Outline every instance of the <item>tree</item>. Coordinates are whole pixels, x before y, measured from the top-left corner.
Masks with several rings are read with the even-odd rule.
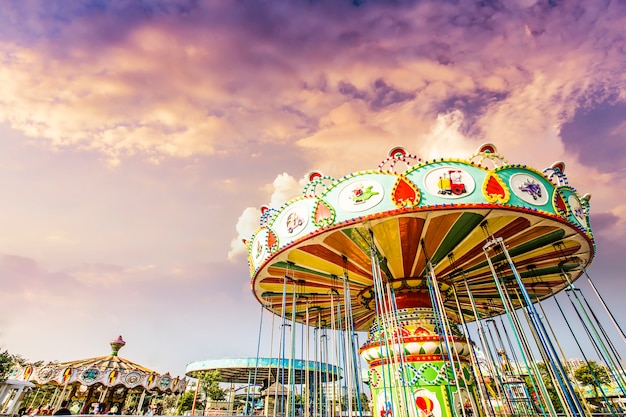
[[[8,377],[9,373],[14,365],[17,363],[14,356],[10,354],[5,350],[4,352],[0,352],[0,382],[5,381]]]
[[[159,414],[166,415],[171,415],[176,407],[177,407],[177,395],[172,393],[165,395],[161,398],[162,413]]]
[[[537,365],[541,378],[548,394],[549,399],[557,413],[563,413],[563,405],[555,387],[553,380],[546,364],[542,362],[537,363]],[[536,392],[535,385],[539,382],[537,381],[533,384],[530,377],[527,375],[524,379],[528,391],[532,398],[538,398],[541,396]]]
[[[224,390],[220,388],[219,384],[221,381],[221,374],[219,370],[214,370],[212,371],[202,371],[197,374],[197,377],[200,384],[200,389],[205,393],[206,397],[212,400],[223,400],[226,394]]]
[[[370,411],[369,403],[369,399],[368,397],[365,393],[361,393],[360,396],[360,401],[361,407],[363,411]]]
[[[191,410],[193,406],[193,403],[195,395],[195,391],[187,391],[179,398],[177,408],[177,415],[183,415],[187,411]]]
[[[360,393],[360,395],[357,399],[357,396],[351,396],[351,402],[352,402],[351,406],[353,410],[359,410],[359,404],[361,411],[369,411],[369,399],[365,393]],[[341,398],[342,409],[346,411],[348,400],[346,395],[343,395]]]
[[[596,399],[598,396],[598,388],[602,389],[602,385],[610,384],[611,378],[607,368],[598,364],[594,361],[588,361],[587,363],[580,366],[574,371],[575,378],[583,385],[588,385],[593,387]]]
[[[21,355],[11,354],[6,350],[3,352],[0,351],[0,382],[5,381],[8,377],[13,367],[17,365],[23,367],[28,364],[28,360],[24,359]],[[38,361],[30,364],[34,367],[40,366],[44,361]]]

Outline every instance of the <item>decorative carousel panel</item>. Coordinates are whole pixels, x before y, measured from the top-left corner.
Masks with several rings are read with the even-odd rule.
[[[122,376],[122,383],[128,388],[133,388],[139,385],[144,377],[144,375],[137,371],[131,371]]]
[[[281,238],[276,250],[270,249],[267,229],[261,228],[248,245],[251,265],[252,289],[259,301],[278,314],[285,304],[287,316],[295,307],[297,321],[311,316],[320,325],[330,325],[332,318],[331,305],[344,298],[344,289],[348,287],[353,300],[352,309],[357,330],[367,330],[375,316],[373,301],[373,260],[379,265],[383,280],[391,283],[397,295],[404,292],[419,293],[425,291],[431,265],[439,283],[451,315],[455,316],[457,296],[466,320],[472,320],[470,294],[482,315],[500,314],[503,310],[490,266],[490,262],[507,283],[514,275],[504,254],[485,246],[490,237],[504,242],[523,283],[534,298],[543,299],[563,289],[567,279],[574,280],[581,275],[582,268],[591,262],[595,249],[588,221],[588,198],[582,198],[569,186],[556,188],[552,181],[539,171],[519,165],[508,165],[484,150],[483,158],[498,162],[493,169],[476,165],[474,161],[444,160],[423,163],[409,168],[405,173],[365,171],[353,173],[331,184],[319,198],[324,201],[325,210],[337,214],[335,223],[307,222],[307,233],[286,244]],[[276,216],[283,225],[295,209],[297,201],[284,206]]]
[[[79,374],[79,379],[81,383],[88,386],[100,381],[103,377],[103,373],[97,368],[92,367],[82,371],[80,375]]]

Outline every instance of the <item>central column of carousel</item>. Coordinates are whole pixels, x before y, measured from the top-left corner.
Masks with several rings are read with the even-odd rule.
[[[360,349],[361,356],[369,365],[368,373],[373,403],[373,416],[378,417],[404,416],[419,417],[473,417],[481,414],[476,406],[477,394],[471,364],[471,347],[467,339],[458,329],[458,323],[449,321],[445,323],[434,307],[430,292],[426,289],[419,290],[413,289],[405,292],[398,292],[387,298],[388,302],[377,302],[376,308],[378,313],[370,329],[367,341]]]

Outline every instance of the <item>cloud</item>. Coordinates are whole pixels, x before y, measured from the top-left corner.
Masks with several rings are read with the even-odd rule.
[[[626,103],[614,103],[615,99],[598,104],[590,109],[580,109],[571,120],[562,126],[561,135],[566,149],[578,157],[578,162],[583,165],[592,167],[601,172],[611,172],[616,174],[615,177],[625,174],[626,158],[621,151],[626,143],[626,125],[623,119],[626,112]]]
[[[22,256],[3,254],[0,258],[0,275],[11,278],[3,281],[3,286],[5,293],[9,298],[24,294],[32,294],[36,292],[36,289],[45,289],[52,278],[48,276],[44,270],[32,259]]]
[[[614,227],[621,222],[619,216],[609,212],[599,213],[592,214],[590,221],[593,227],[594,233],[595,235],[610,234]]]
[[[597,213],[593,214],[590,221],[595,235],[603,237],[606,241],[617,242],[621,242],[626,236],[626,204],[620,204],[612,207],[610,211]]]
[[[240,255],[244,255],[247,254],[246,249],[246,244],[252,236],[255,231],[260,227],[259,223],[261,214],[260,209],[252,207],[246,207],[243,211],[238,220],[236,225],[237,237],[232,240],[230,244],[230,250],[228,254],[228,259],[233,260],[238,259]]]
[[[585,155],[584,163],[606,170],[618,169],[620,157],[611,164],[601,162],[622,142],[623,130],[619,117],[626,96],[621,51],[624,6],[614,2],[571,2],[548,5],[543,2],[480,3],[420,2],[379,3],[307,2],[250,4],[179,1],[76,3],[53,2],[7,3],[0,46],[5,52],[0,69],[0,80],[5,87],[0,95],[1,119],[45,147],[82,149],[103,154],[112,167],[137,157],[159,164],[167,157],[255,155],[265,146],[300,150],[301,169],[317,169],[336,178],[355,170],[370,168],[398,144],[424,159],[440,155],[469,156],[481,142],[494,142],[503,155],[515,155],[515,162],[534,162],[548,166],[557,157],[571,161],[570,154]],[[581,137],[581,125],[598,127],[589,133],[602,133],[603,146],[592,147]],[[601,118],[612,118],[601,127],[596,121]],[[269,196],[274,194],[274,186],[263,190]],[[268,157],[278,161],[279,152]],[[239,244],[232,241],[231,254]]]
[[[445,155],[450,158],[459,158],[468,159],[472,154],[476,152],[478,146],[472,147],[471,143],[463,132],[465,123],[464,113],[459,110],[454,110],[447,113],[442,113],[438,115],[435,122],[431,128],[431,131],[424,135],[420,140],[423,160],[433,159]]]
[[[405,92],[398,90],[393,87],[388,85],[383,79],[374,81],[373,89],[373,95],[371,98],[367,92],[361,91],[353,85],[345,81],[340,81],[338,85],[339,93],[355,99],[368,101],[373,110],[380,110],[389,106],[411,100],[415,98],[415,93],[411,92]]]
[[[606,63],[605,54],[614,54],[621,31],[617,4],[595,5],[563,3],[550,8],[524,1],[505,5],[485,3],[451,4],[439,2],[385,4],[364,2],[360,7],[326,2],[254,5],[201,3],[178,1],[146,4],[118,3],[64,5],[44,2],[22,6],[19,2],[8,5],[9,21],[1,47],[6,51],[0,76],[6,87],[1,97],[3,116],[12,126],[55,147],[77,146],[102,152],[114,166],[130,155],[139,154],[156,163],[165,156],[186,157],[191,155],[230,152],[251,139],[258,142],[298,141],[311,150],[311,137],[334,136],[324,121],[351,102],[353,113],[348,123],[358,123],[366,137],[412,139],[429,131],[438,114],[454,110],[463,111],[468,124],[463,131],[472,139],[498,138],[507,129],[507,140],[515,144],[538,132],[558,132],[558,125],[571,119],[579,103],[597,100],[603,85],[615,92],[624,90],[618,59]],[[34,15],[52,12],[59,20],[35,21]],[[23,27],[17,23],[26,16]],[[353,101],[368,103],[361,107]]]
[[[271,190],[270,206],[276,208],[277,208],[291,199],[301,195],[302,189],[304,185],[304,180],[298,181],[287,173],[283,173],[278,175],[271,186],[265,188],[269,191]]]
[[[246,254],[246,249],[244,241],[248,241],[260,226],[261,208],[247,207],[242,213],[237,221],[236,228],[238,234],[236,238],[231,241],[228,257],[231,260],[238,259],[239,255]],[[299,181],[287,174],[284,173],[277,176],[273,183],[264,187],[267,192],[271,194],[270,201],[268,205],[271,208],[278,209],[286,202],[300,195],[304,184],[304,180]]]
[[[169,371],[181,376],[185,362],[204,357],[210,340],[191,316],[198,315],[211,325],[211,331],[228,333],[233,322],[238,322],[238,331],[253,334],[257,322],[244,321],[244,317],[258,311],[250,292],[245,264],[227,262],[184,264],[177,270],[167,270],[150,265],[131,266],[86,264],[67,268],[62,271],[43,266],[34,259],[6,254],[0,258],[0,275],[12,278],[3,281],[3,310],[0,314],[0,333],[8,344],[2,347],[32,360],[72,360],[108,354],[107,342],[121,333],[129,344],[122,353],[124,357],[131,359],[142,357],[141,364],[161,372]],[[181,340],[195,344],[194,348],[178,355],[171,355],[179,346]],[[228,316],[234,321],[222,320],[213,322],[214,318]],[[236,354],[253,354],[242,349]],[[247,304],[237,302],[249,297]],[[55,341],[44,346],[41,341]]]
[[[2,208],[4,256],[0,263],[10,300],[7,308],[24,310],[24,320],[0,314],[1,334],[26,356],[40,359],[29,351],[42,340],[55,340],[69,316],[88,343],[102,344],[122,332],[129,342],[126,351],[156,357],[155,344],[170,353],[184,340],[186,356],[164,361],[192,360],[228,351],[229,346],[216,346],[206,334],[232,331],[224,317],[237,319],[238,332],[252,334],[250,317],[259,305],[237,302],[249,292],[243,239],[249,239],[259,225],[261,205],[277,207],[302,192],[301,178],[313,169],[335,178],[360,170],[374,169],[392,147],[401,146],[421,158],[470,156],[482,142],[492,142],[509,162],[528,164],[540,170],[556,160],[567,161],[567,176],[581,193],[592,192],[592,220],[599,242],[598,261],[608,263],[615,278],[625,228],[623,159],[625,86],[623,35],[626,5],[616,1],[551,1],[519,0],[512,2],[402,1],[199,2],[191,0],[117,1],[12,1],[4,2],[0,26],[0,125],[4,151],[0,163],[5,194],[12,197]],[[77,342],[48,353],[68,361]],[[126,329],[143,342],[134,345]]]

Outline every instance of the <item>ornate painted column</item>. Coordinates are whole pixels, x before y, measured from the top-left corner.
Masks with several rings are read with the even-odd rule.
[[[470,366],[470,345],[464,336],[456,330],[447,339],[443,336],[432,308],[428,292],[410,292],[396,296],[397,310],[390,313],[381,313],[378,320],[373,321],[366,343],[360,349],[361,356],[369,365],[369,380],[374,406],[373,415],[377,417],[411,416],[416,417],[436,417],[461,416],[470,417],[479,414],[475,381]],[[454,354],[451,362],[448,356],[449,349]],[[450,323],[450,329],[457,329],[456,323]]]

